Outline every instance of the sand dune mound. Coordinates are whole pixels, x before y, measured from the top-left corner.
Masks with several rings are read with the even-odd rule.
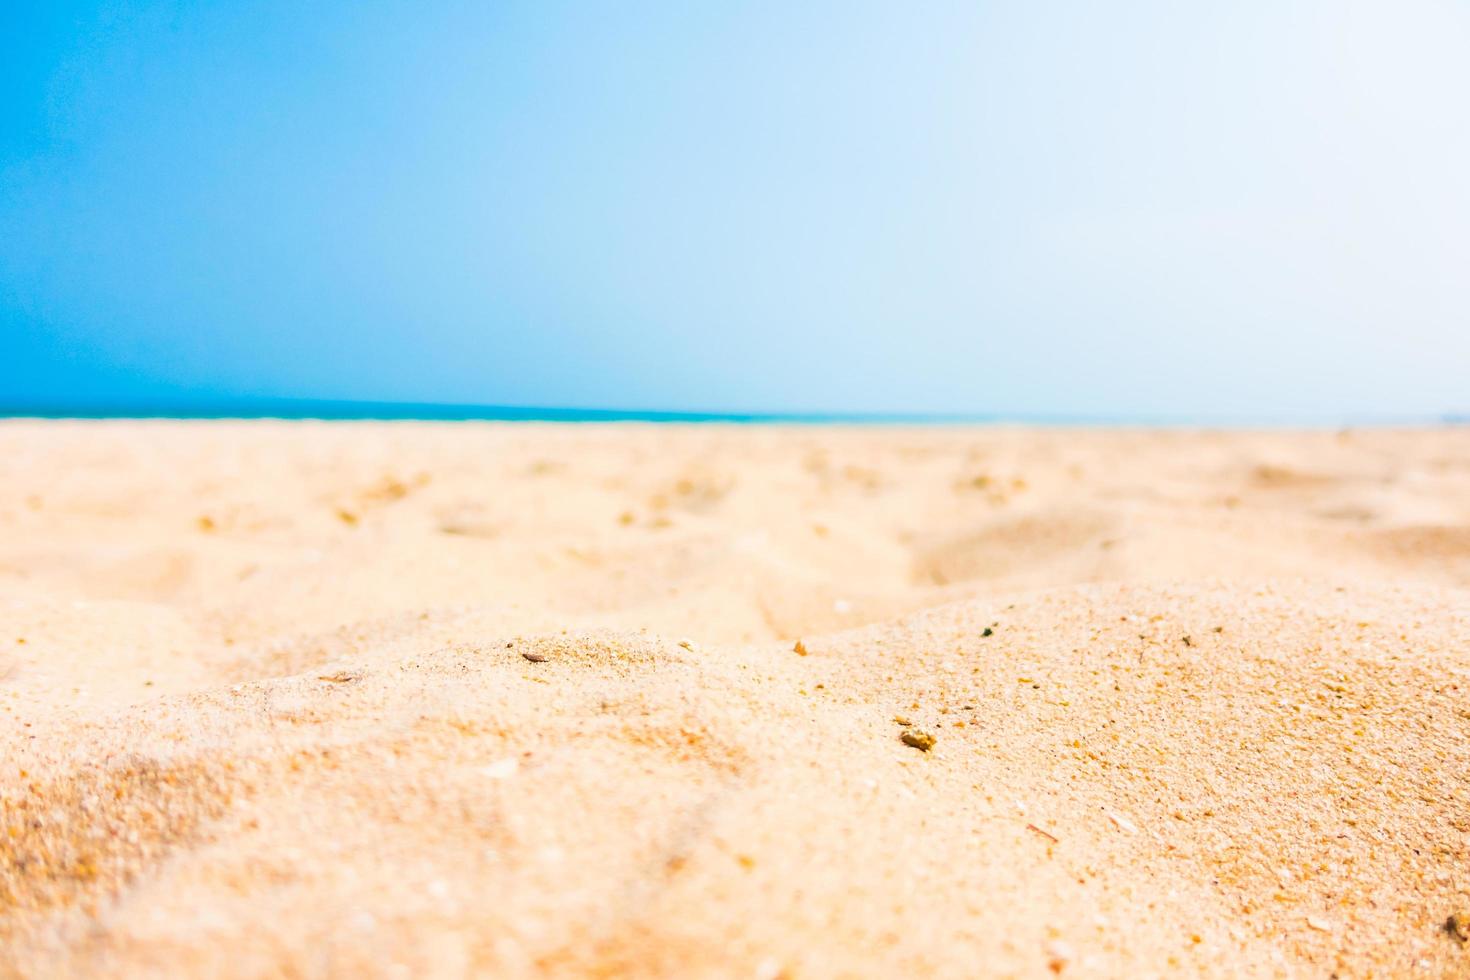
[[[1041,975],[1062,961],[1088,973],[1405,970],[1464,966],[1463,951],[1440,927],[1462,903],[1470,859],[1470,725],[1469,608],[1462,600],[1294,585],[1254,588],[1079,588],[1032,594],[1001,605],[970,600],[888,625],[803,641],[806,657],[784,647],[706,650],[649,635],[605,631],[467,643],[399,661],[356,657],[356,664],[160,702],[89,730],[63,777],[32,781],[7,796],[6,944],[14,963],[88,972],[186,962],[225,972],[309,963],[326,972],[374,969],[386,956],[415,970],[701,970],[718,947],[722,968],[822,975],[847,971],[966,973],[977,957],[997,970]],[[59,733],[45,733],[11,761],[56,773]],[[928,752],[900,741],[913,730],[936,737]]]

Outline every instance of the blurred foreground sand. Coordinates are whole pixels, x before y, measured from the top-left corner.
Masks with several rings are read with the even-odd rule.
[[[0,974],[791,976],[1470,976],[1470,948],[1446,919],[1470,912],[1470,432],[1249,433],[449,424],[0,422]]]

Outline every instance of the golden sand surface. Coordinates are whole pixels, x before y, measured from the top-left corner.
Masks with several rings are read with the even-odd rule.
[[[1470,431],[1238,432],[501,424],[11,421],[0,429],[0,974],[24,976],[637,976],[840,977],[1470,976]]]

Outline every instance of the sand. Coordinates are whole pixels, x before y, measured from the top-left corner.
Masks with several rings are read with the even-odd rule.
[[[1267,433],[448,424],[0,422],[0,975],[437,976],[1470,976],[1470,948],[1446,921],[1470,910],[1470,430]]]

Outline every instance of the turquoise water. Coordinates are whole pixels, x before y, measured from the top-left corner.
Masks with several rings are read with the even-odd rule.
[[[970,425],[1003,424],[1082,426],[1242,427],[1382,425],[1426,426],[1470,423],[1470,416],[1455,414],[1438,417],[1368,418],[1331,415],[1269,418],[1249,417],[1098,416],[1055,414],[807,413],[746,413],[599,409],[334,400],[234,399],[218,401],[167,401],[106,403],[0,404],[0,417],[23,418],[133,419],[280,419],[363,420],[608,422],[775,424]]]
[[[365,420],[609,422],[683,422],[821,424],[849,423],[900,424],[983,423],[1001,421],[1000,416],[960,415],[851,413],[743,413],[604,409],[332,400],[247,399],[211,402],[201,401],[173,401],[81,404],[0,404],[0,417],[56,418],[281,419]]]

